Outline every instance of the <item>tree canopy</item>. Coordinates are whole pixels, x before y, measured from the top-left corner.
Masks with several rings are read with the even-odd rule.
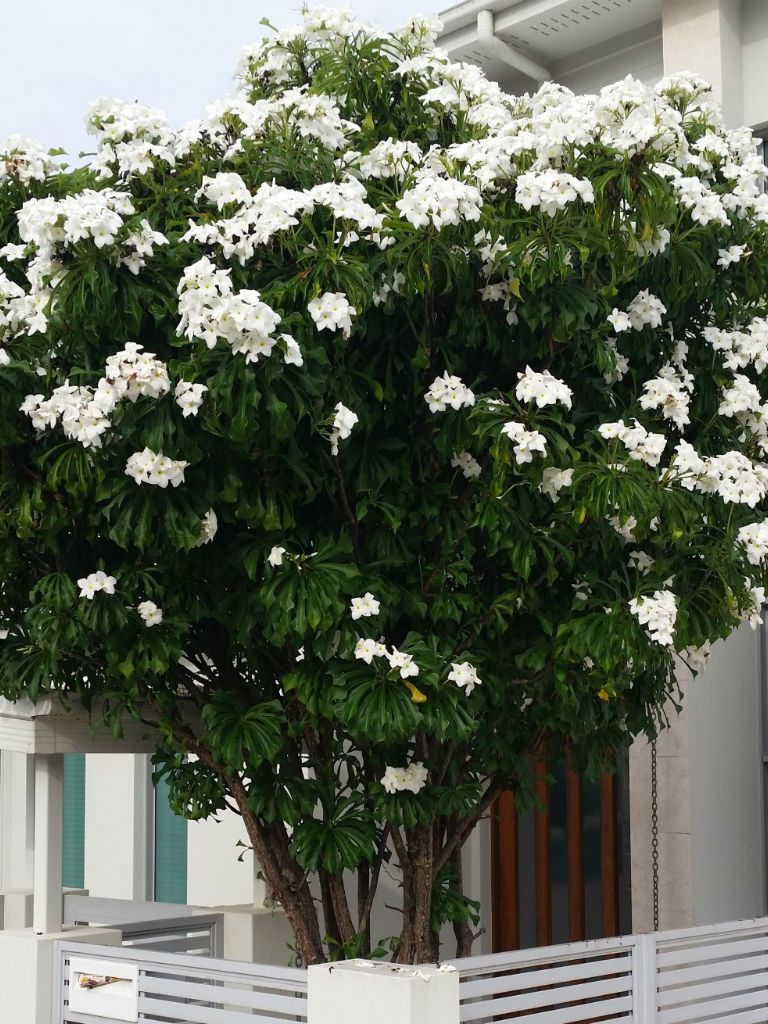
[[[434,45],[435,25],[418,18],[393,34],[361,26],[344,12],[320,9],[244,53],[237,92],[179,130],[152,108],[105,99],[87,114],[98,151],[79,169],[21,137],[0,144],[0,627],[0,689],[9,698],[54,693],[100,704],[115,727],[129,715],[158,723],[174,805],[192,818],[236,807],[305,962],[371,951],[370,912],[383,861],[402,874],[403,928],[392,950],[403,961],[432,959],[440,926],[451,920],[465,952],[474,908],[461,889],[460,847],[501,790],[527,791],[531,756],[568,749],[581,770],[598,770],[637,734],[658,730],[681,658],[697,671],[710,643],[761,613],[768,530],[761,511],[768,488],[768,354],[766,173],[749,130],[727,130],[704,82],[685,74],[648,87],[630,78],[589,97],[549,83],[533,95],[507,96],[475,66],[451,63]],[[357,905],[352,907],[342,878],[357,872]]]

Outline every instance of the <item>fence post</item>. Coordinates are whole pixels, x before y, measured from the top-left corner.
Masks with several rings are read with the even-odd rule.
[[[657,1024],[657,992],[656,933],[635,935],[633,941],[633,1024]]]
[[[459,973],[453,966],[409,966],[361,960],[310,966],[308,974],[308,1024],[422,1024],[459,1024]]]

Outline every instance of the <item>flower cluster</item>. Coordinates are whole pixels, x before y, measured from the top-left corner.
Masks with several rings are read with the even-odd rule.
[[[334,331],[341,330],[345,339],[350,336],[352,328],[352,317],[356,315],[356,310],[348,301],[343,292],[326,292],[309,303],[307,308],[319,331],[324,330]]]
[[[375,657],[383,657],[388,661],[390,670],[396,670],[402,679],[406,680],[419,675],[419,669],[412,656],[393,647],[389,650],[384,643],[371,639],[358,639],[354,651],[354,657],[370,665]]]
[[[553,502],[558,503],[560,496],[560,492],[564,487],[571,486],[573,479],[574,470],[570,468],[562,470],[555,467],[548,467],[543,470],[542,476],[542,480],[539,486],[540,491]]]
[[[460,688],[464,690],[465,695],[469,696],[473,689],[482,683],[474,666],[470,662],[451,663],[451,669],[448,675],[449,681],[453,682]]]
[[[768,521],[762,521],[746,525],[738,530],[737,537],[737,542],[744,546],[749,562],[754,565],[761,565],[768,557]]]
[[[512,441],[515,460],[518,465],[532,462],[534,453],[542,456],[546,455],[546,440],[543,434],[535,430],[527,430],[522,423],[515,421],[509,421],[502,426],[501,432]]]
[[[579,198],[585,203],[594,203],[594,193],[592,183],[588,180],[577,178],[570,174],[551,169],[540,171],[532,171],[518,175],[515,196],[516,200],[526,211],[536,207],[549,217],[553,217],[570,203]]]
[[[469,407],[475,405],[475,395],[463,382],[458,376],[451,375],[446,370],[442,376],[436,377],[424,396],[432,413],[443,412],[449,407],[458,410],[465,407]]]
[[[419,793],[426,784],[428,776],[428,770],[422,762],[413,762],[405,768],[387,766],[384,774],[380,781],[387,793],[392,794],[403,791],[409,791],[415,794]]]
[[[35,181],[41,182],[59,169],[55,160],[35,141],[16,135],[0,140],[0,186],[8,178],[14,178],[25,185]]]
[[[114,595],[117,582],[115,577],[107,574],[101,570],[97,571],[77,580],[77,583],[80,591],[79,596],[88,600],[93,600],[96,593],[102,592],[108,595]]]
[[[614,308],[608,319],[614,329],[618,333],[633,329],[640,332],[646,325],[656,329],[661,326],[663,317],[666,313],[666,308],[659,298],[653,295],[646,289],[637,294],[629,304],[626,313]]]
[[[152,600],[145,600],[137,605],[137,611],[144,624],[148,629],[162,623],[163,619],[163,612]]]
[[[623,420],[614,422],[604,423],[598,427],[598,433],[606,440],[618,439],[627,449],[630,454],[630,459],[642,462],[651,467],[658,466],[667,443],[666,435],[648,432],[644,426],[635,420],[632,426],[627,426]]]
[[[349,438],[354,427],[359,421],[359,416],[342,403],[338,402],[335,407],[335,412],[330,436],[331,452],[333,456],[337,456],[339,452],[338,442]]]
[[[525,403],[534,402],[538,408],[559,403],[571,409],[573,391],[562,381],[555,377],[547,370],[535,372],[527,365],[524,373],[518,373],[518,381],[515,391],[516,398],[521,402]]]
[[[653,642],[663,646],[672,646],[674,642],[674,631],[677,615],[677,598],[670,590],[657,590],[650,596],[643,596],[631,599],[629,605],[630,611],[647,630]]]
[[[664,418],[672,421],[679,430],[690,422],[689,409],[694,383],[693,376],[683,369],[679,369],[667,363],[659,372],[658,376],[645,382],[643,386],[643,394],[639,401],[640,408],[647,410],[658,410]]]
[[[182,380],[177,383],[174,393],[176,403],[182,411],[182,415],[186,418],[197,414],[203,402],[203,398],[208,389],[205,385]]]
[[[108,188],[99,191],[87,190],[58,200],[51,198],[32,199],[25,202],[18,214],[18,226],[20,236],[24,242],[32,243],[44,252],[52,252],[59,248],[70,248],[79,242],[88,239],[99,249],[113,245],[124,224],[124,218],[136,212],[130,195]]]
[[[416,228],[423,228],[430,225],[439,230],[448,225],[457,225],[464,221],[478,221],[481,215],[482,199],[480,192],[476,187],[452,178],[446,178],[437,174],[425,172],[415,186],[404,193],[401,199],[397,200],[396,205],[403,218]]]
[[[260,358],[269,356],[277,343],[274,333],[282,317],[261,300],[259,292],[254,290],[235,291],[232,285],[229,271],[217,269],[206,256],[186,269],[178,287],[180,320],[177,333],[191,339],[200,338],[212,350],[220,339],[229,344],[235,354],[243,354],[247,363],[257,362]]]
[[[378,615],[380,611],[380,603],[371,592],[366,592],[362,597],[352,598],[350,610],[352,619],[357,620],[363,617],[370,617]]]
[[[182,460],[174,460],[160,453],[156,453],[146,446],[143,451],[134,453],[128,458],[125,469],[125,474],[130,477],[139,485],[145,483],[165,489],[169,486],[177,487],[184,482],[184,472],[189,463]]]
[[[482,471],[480,463],[467,451],[464,451],[454,454],[451,460],[451,467],[461,470],[466,479],[473,479],[479,477]]]

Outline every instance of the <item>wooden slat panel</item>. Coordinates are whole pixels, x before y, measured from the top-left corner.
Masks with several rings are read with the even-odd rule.
[[[569,756],[566,772],[567,842],[568,914],[568,933],[569,941],[579,941],[585,938],[584,854],[583,839],[583,813],[582,780],[572,769]]]
[[[482,979],[461,980],[461,999],[478,997],[498,992],[509,992],[521,990],[537,985],[561,984],[565,982],[587,980],[610,975],[624,974],[627,978],[631,978],[631,960],[629,956],[623,956],[592,962],[577,962],[572,964],[516,974],[500,974],[496,976]]]
[[[492,819],[492,890],[493,896],[492,919],[492,940],[494,952],[518,949],[520,944],[518,824],[513,792],[509,791],[501,794],[495,803],[495,812]]]
[[[547,765],[544,759],[538,758],[535,763],[536,780],[534,785],[537,799],[537,805],[534,811],[535,888],[536,920],[536,944],[543,946],[550,945],[552,941],[552,897],[551,866],[550,821],[550,788],[545,779],[547,772]]]
[[[618,870],[616,812],[616,780],[614,774],[602,776],[600,787],[601,791],[600,833],[602,925],[603,935],[615,935],[619,932],[618,909]]]
[[[704,1018],[713,1017],[717,1024],[721,1024],[723,1019],[722,1014],[742,1008],[749,1009],[760,1006],[768,1019],[768,997],[764,988],[750,993],[709,1000],[704,1003],[695,1003],[689,1006],[663,1009],[658,1012],[658,1019],[661,1024],[683,1024],[683,1022],[698,1022]]]
[[[629,994],[632,988],[632,979],[627,976],[620,978],[613,978],[570,985],[565,987],[540,989],[517,995],[485,1000],[471,1005],[472,1011],[478,1017],[528,1010],[536,1011],[544,1007],[554,1007],[581,1001],[591,1001],[591,1016],[600,1016],[598,1009],[606,996]],[[541,977],[539,984],[546,979]]]

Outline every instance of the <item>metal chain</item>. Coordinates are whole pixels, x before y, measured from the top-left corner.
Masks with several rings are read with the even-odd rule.
[[[657,759],[656,740],[651,743],[651,837],[652,871],[653,919],[653,931],[659,931],[659,842]]]

